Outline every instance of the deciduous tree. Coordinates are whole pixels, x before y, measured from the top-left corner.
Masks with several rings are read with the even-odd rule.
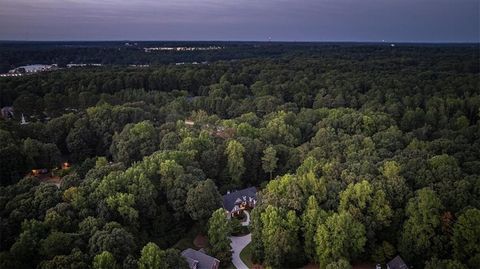
[[[204,222],[210,217],[213,212],[222,206],[221,197],[214,182],[208,178],[207,180],[199,182],[196,186],[192,188],[188,191],[186,203],[186,209],[190,215],[192,219],[197,220]]]
[[[440,243],[439,238],[439,230],[441,225],[440,218],[443,207],[440,200],[435,192],[427,187],[417,191],[416,196],[409,200],[406,210],[407,216],[408,218],[404,224],[400,244],[400,250],[404,258],[413,261],[425,261],[431,258],[437,251]]]
[[[231,234],[230,224],[226,218],[226,213],[224,209],[221,208],[214,211],[208,223],[208,237],[210,248],[209,246],[208,252],[214,257],[220,260],[223,265],[228,265],[232,258],[231,240],[227,237]]]
[[[93,262],[93,268],[96,269],[115,269],[119,268],[119,267],[114,257],[111,253],[107,251],[103,251],[103,252],[95,256]]]
[[[143,248],[141,252],[141,256],[138,262],[139,269],[154,269],[158,268],[162,269],[167,268],[165,253],[154,243],[151,242],[146,245]]]
[[[458,218],[457,222],[454,224],[453,231],[452,241],[453,245],[454,255],[456,259],[467,264],[472,267],[473,266],[480,264],[480,210],[475,208],[466,210],[463,214],[461,214]]]
[[[315,239],[317,256],[321,266],[326,266],[340,259],[344,259],[348,260],[356,258],[363,250],[366,242],[365,229],[364,225],[357,221],[348,212],[343,212],[338,214],[336,213],[326,219],[325,223],[318,226],[318,227]]]
[[[262,166],[264,171],[270,174],[270,181],[272,178],[272,174],[275,169],[276,169],[277,165],[278,158],[276,156],[276,152],[275,150],[271,145],[264,150],[262,160]]]
[[[228,170],[231,177],[234,183],[239,186],[241,185],[241,178],[245,170],[244,163],[244,157],[245,149],[242,144],[235,140],[230,140],[227,145],[226,152],[228,160]]]
[[[315,262],[317,259],[315,248],[316,247],[315,240],[315,236],[318,226],[325,221],[327,213],[320,208],[314,196],[310,196],[308,199],[306,208],[302,215],[302,227],[304,242],[304,250],[307,257],[311,262]]]

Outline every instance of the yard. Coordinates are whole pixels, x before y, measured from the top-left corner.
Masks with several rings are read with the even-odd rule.
[[[253,264],[252,259],[252,252],[253,250],[252,245],[250,242],[240,253],[240,257],[243,262],[249,267],[247,268],[252,268]]]

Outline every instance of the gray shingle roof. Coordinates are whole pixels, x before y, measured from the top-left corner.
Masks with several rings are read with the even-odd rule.
[[[231,212],[232,210],[235,206],[237,199],[243,200],[244,195],[245,196],[248,202],[249,197],[256,199],[256,189],[255,187],[251,187],[249,188],[248,188],[232,192],[228,194],[223,195],[223,205],[225,209]]]
[[[183,250],[181,254],[181,255],[186,258],[186,259],[189,264],[190,268],[195,268],[191,266],[197,265],[196,269],[207,269],[218,268],[219,260],[204,253],[190,248]]]
[[[189,266],[189,268],[197,268],[199,262],[198,261],[193,259],[189,257],[185,257],[184,255],[185,260],[186,259]]]
[[[387,264],[388,268],[391,269],[408,269],[408,267],[400,256],[397,255],[396,257],[389,262]]]

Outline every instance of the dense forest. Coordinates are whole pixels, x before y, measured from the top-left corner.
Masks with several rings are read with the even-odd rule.
[[[225,50],[193,53],[145,53],[140,49],[101,45],[70,48],[58,45],[29,45],[1,44],[0,56],[3,68],[39,61],[43,63],[100,62],[108,66],[68,69],[19,77],[0,78],[0,104],[14,108],[14,118],[0,120],[0,268],[188,268],[178,243],[194,228],[209,238],[207,253],[220,258],[222,267],[230,267],[231,250],[226,238],[235,227],[223,218],[221,196],[229,191],[253,186],[258,189],[259,204],[251,211],[252,262],[267,268],[300,268],[307,264],[317,264],[321,268],[348,268],[361,262],[383,265],[398,254],[413,268],[478,268],[480,261],[480,52],[478,44],[457,46],[450,45],[324,44],[226,43]],[[200,65],[174,65],[175,61],[203,61],[210,61]],[[146,68],[134,68],[127,64],[152,64]],[[48,175],[38,174],[39,170],[48,169]]]
[[[70,63],[84,63],[110,65],[120,65],[145,64],[156,65],[183,62],[198,62],[224,60],[235,60],[247,58],[268,57],[277,56],[289,53],[313,50],[318,50],[318,46],[310,43],[295,43],[295,47],[287,43],[240,42],[149,42],[145,41],[139,42],[126,41],[122,42],[9,42],[0,42],[0,73],[5,72],[17,66],[35,63],[52,64],[58,64],[61,68]],[[213,51],[208,50],[198,51],[158,51],[147,54],[143,48],[158,47],[177,47],[206,48],[211,46],[219,47],[222,49]]]

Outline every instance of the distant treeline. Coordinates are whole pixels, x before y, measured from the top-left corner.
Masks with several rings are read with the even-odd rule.
[[[397,44],[392,48],[389,43],[323,43],[253,42],[182,42],[178,41],[160,42],[153,41],[77,42],[28,42],[2,41],[0,45],[0,74],[21,65],[34,64],[57,64],[62,67],[70,63],[97,63],[107,65],[149,64],[154,65],[181,62],[196,62],[224,60],[232,60],[263,57],[276,57],[295,54],[307,56],[334,55],[340,56],[344,55],[362,57],[370,53],[400,53],[407,56],[424,51],[435,56],[463,54],[478,55],[479,44]],[[221,46],[223,50],[205,51],[159,51],[146,53],[143,48],[148,47],[177,47],[181,46],[196,47]],[[478,65],[468,67],[478,71]]]

